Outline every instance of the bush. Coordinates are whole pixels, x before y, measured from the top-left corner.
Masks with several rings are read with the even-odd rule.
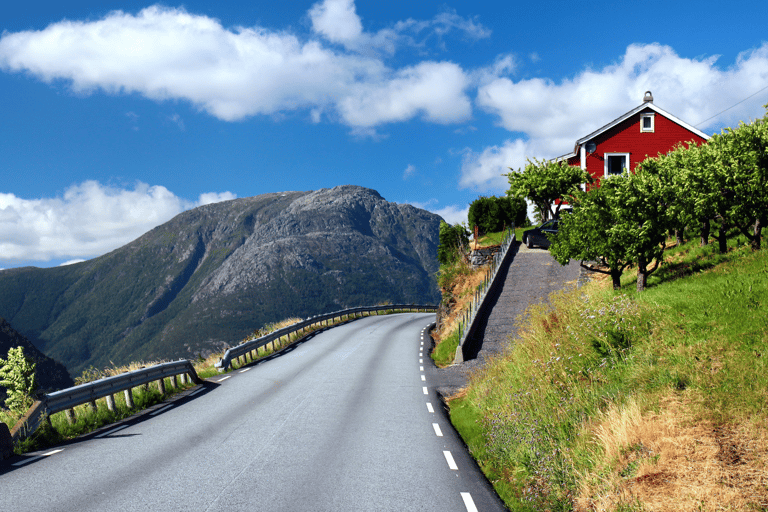
[[[525,200],[521,197],[486,197],[482,196],[471,203],[468,215],[470,227],[477,225],[480,231],[484,233],[498,232],[514,223],[517,226],[522,226],[526,221],[527,206]]]
[[[33,360],[24,355],[23,348],[19,346],[8,350],[7,360],[0,359],[0,385],[4,386],[7,390],[6,406],[14,413],[23,414],[32,404],[34,400],[34,394],[37,388],[35,376],[35,364]]]
[[[438,258],[441,265],[446,265],[454,262],[461,257],[461,251],[469,244],[469,234],[464,226],[460,224],[451,225],[441,221],[439,235]]]

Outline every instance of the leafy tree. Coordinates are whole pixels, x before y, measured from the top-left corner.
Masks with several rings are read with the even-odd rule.
[[[592,182],[590,175],[579,167],[569,165],[564,161],[551,161],[534,159],[528,161],[523,171],[506,173],[510,186],[506,194],[511,197],[526,198],[545,214],[546,219],[556,217],[563,203],[558,204],[553,208],[554,202],[570,194],[582,184]]]
[[[6,407],[18,414],[23,414],[32,405],[35,392],[37,388],[35,374],[36,365],[32,359],[24,355],[23,348],[19,346],[8,350],[7,360],[0,359],[0,384],[7,389]]]
[[[582,268],[611,275],[613,289],[620,289],[621,285],[620,278],[624,270],[632,262],[625,258],[622,241],[623,235],[615,226],[617,219],[618,189],[624,179],[620,177],[610,177],[602,180],[600,187],[585,192],[579,191],[571,194],[570,201],[574,208],[571,214],[563,216],[560,220],[558,234],[554,236],[549,250],[555,260],[565,266],[571,259],[580,260]],[[594,261],[607,268],[606,270],[584,263]]]
[[[439,231],[438,260],[442,265],[453,263],[460,257],[465,247],[467,247],[469,242],[469,234],[466,228],[462,224],[451,225],[441,220]]]
[[[514,223],[517,226],[522,226],[526,220],[527,210],[527,206],[525,200],[521,197],[486,197],[482,196],[471,203],[468,214],[468,218],[470,227],[477,225],[480,231],[486,233],[501,231],[505,226],[509,226]]]
[[[570,197],[574,208],[572,213],[561,217],[558,234],[554,238],[549,251],[557,261],[564,265],[571,259],[579,259],[583,268],[611,275],[614,290],[621,288],[620,277],[626,267],[633,264],[638,267],[637,289],[641,292],[645,288],[648,276],[658,268],[663,258],[664,243],[669,226],[668,217],[667,186],[661,175],[639,170],[634,174],[604,178],[600,187],[586,192],[576,192]],[[584,261],[597,261],[609,270],[586,265]]]

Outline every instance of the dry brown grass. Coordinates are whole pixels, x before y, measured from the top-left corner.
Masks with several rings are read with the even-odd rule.
[[[581,495],[577,501],[577,511],[615,510],[621,506],[635,506],[644,510],[663,511],[696,510],[709,511],[732,510],[764,510],[768,505],[768,430],[764,424],[716,424],[710,421],[694,420],[692,400],[683,393],[664,397],[660,402],[659,410],[642,412],[640,405],[633,401],[621,407],[611,407],[591,428],[600,461],[593,472],[582,477]]]
[[[461,318],[462,313],[467,310],[473,299],[475,290],[480,286],[489,271],[489,267],[484,266],[467,275],[457,275],[453,282],[453,286],[451,292],[455,298],[455,302],[451,306],[450,314],[443,321],[440,329],[431,332],[436,344],[449,335],[456,329]]]

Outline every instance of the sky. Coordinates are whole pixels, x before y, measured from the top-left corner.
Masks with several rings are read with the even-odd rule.
[[[89,259],[112,251],[183,211],[207,203],[274,192],[317,189],[349,184],[376,189],[385,199],[434,211],[451,223],[465,221],[469,203],[481,195],[505,195],[508,183],[504,173],[523,167],[529,158],[552,158],[572,151],[575,141],[642,103],[643,93],[651,89],[656,105],[709,134],[764,116],[768,92],[768,17],[762,1],[594,1],[586,3],[559,1],[377,1],[329,0],[288,2],[220,0],[216,2],[153,3],[117,0],[50,2],[31,0],[0,7],[0,269],[28,265],[47,267]]]

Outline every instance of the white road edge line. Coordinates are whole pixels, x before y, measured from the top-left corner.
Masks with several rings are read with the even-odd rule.
[[[151,413],[149,414],[152,416],[159,414],[163,412],[172,407],[173,407],[174,404],[170,404],[158,409]]]
[[[250,370],[252,368],[250,367],[248,368],[246,368],[239,371],[239,373],[244,373]]]
[[[429,402],[426,403],[426,404],[428,412],[430,413],[434,413],[434,410],[432,404]]]
[[[217,382],[223,382],[223,381],[228,379],[231,378],[231,375],[227,375],[229,376],[226,376],[218,380]]]
[[[27,464],[39,459],[50,456],[60,452],[64,449],[56,449],[58,450],[53,450],[43,454],[26,459],[12,464],[14,466],[19,466]]]
[[[201,387],[200,388],[196,390],[188,395],[186,396],[193,396],[198,393],[202,392],[204,389],[205,388]]]
[[[441,437],[443,437],[443,435],[440,427],[438,423],[433,423],[432,425],[435,432],[436,436]]]
[[[126,428],[130,425],[124,424],[102,433],[95,436],[95,438],[101,438],[112,434],[113,433]]]
[[[466,492],[460,492],[461,496],[464,502],[467,512],[478,512],[478,510],[474,503],[470,493]]]
[[[443,453],[450,469],[453,470],[458,470],[458,466],[457,466],[453,457],[450,451],[443,451]]]

